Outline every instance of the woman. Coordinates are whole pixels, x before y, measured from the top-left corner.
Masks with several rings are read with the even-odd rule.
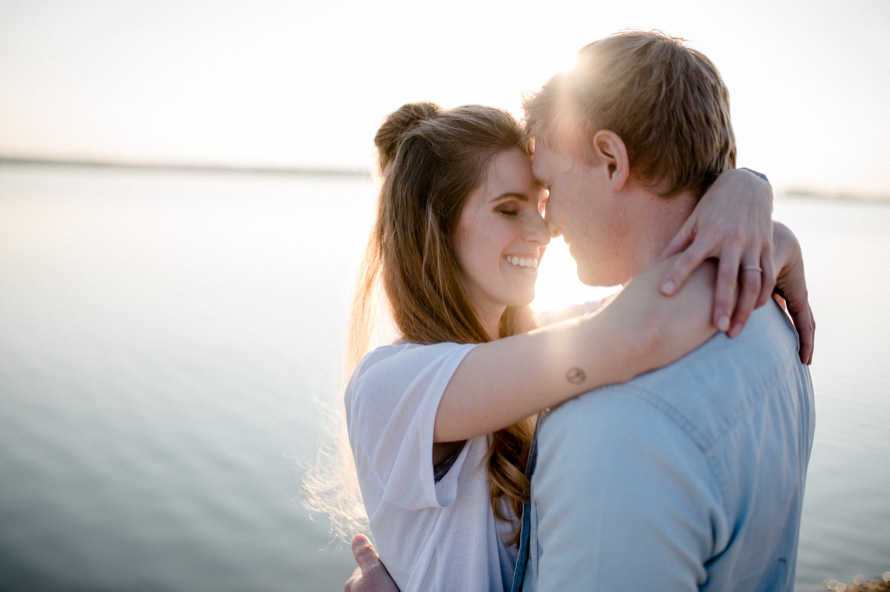
[[[675,360],[699,345],[713,333],[708,314],[714,279],[712,265],[694,273],[680,298],[661,297],[656,283],[669,261],[640,274],[609,306],[592,315],[538,329],[540,323],[527,305],[533,300],[537,268],[550,236],[541,214],[546,193],[532,177],[521,129],[506,112],[472,105],[446,111],[428,103],[408,104],[389,116],[375,137],[383,180],[377,219],[367,250],[353,310],[350,355],[354,372],[345,393],[348,432],[363,500],[383,563],[402,590],[474,590],[509,589],[515,560],[518,511],[529,490],[524,471],[536,412],[598,386],[622,381]],[[373,301],[379,286],[401,338],[366,355],[374,318]],[[793,240],[786,259],[777,262],[780,269],[795,261]]]

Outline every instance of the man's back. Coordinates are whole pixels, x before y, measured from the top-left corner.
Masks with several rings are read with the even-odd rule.
[[[791,590],[793,584],[804,483],[814,429],[813,393],[808,369],[798,362],[795,332],[777,306],[769,305],[755,312],[742,335],[732,341],[721,333],[677,363],[624,384],[596,390],[555,409],[540,421],[537,466],[533,476],[529,557],[523,590],[696,590]]]

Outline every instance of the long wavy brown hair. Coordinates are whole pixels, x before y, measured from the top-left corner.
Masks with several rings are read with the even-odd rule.
[[[387,117],[375,136],[381,182],[376,219],[363,260],[351,316],[348,366],[353,369],[369,348],[379,293],[384,295],[388,310],[402,339],[411,343],[430,344],[443,342],[482,343],[490,340],[460,282],[454,237],[458,219],[470,193],[484,182],[491,158],[504,151],[518,148],[527,152],[524,131],[509,113],[495,108],[474,105],[445,110],[430,102],[408,103]],[[495,517],[505,521],[511,519],[503,504],[517,517],[529,495],[529,485],[524,473],[534,426],[533,417],[491,434],[487,462],[491,487],[490,500]],[[500,337],[526,332],[539,324],[529,307],[507,307],[500,324]],[[517,528],[508,544],[515,544],[519,537]]]

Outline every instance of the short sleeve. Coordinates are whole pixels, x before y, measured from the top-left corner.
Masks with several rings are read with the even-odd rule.
[[[432,456],[434,424],[439,404],[444,391],[461,362],[476,344],[441,343],[432,345],[401,344],[377,349],[364,359],[354,374],[345,394],[348,432],[365,503],[370,512],[384,502],[409,509],[445,507],[454,502],[457,486],[454,475],[458,473],[467,455],[467,445],[461,452],[448,474],[439,482],[435,483]]]

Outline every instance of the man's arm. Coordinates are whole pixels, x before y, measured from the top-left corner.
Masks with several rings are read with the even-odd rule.
[[[529,573],[536,592],[561,590],[696,590],[707,578],[704,563],[715,552],[715,534],[727,531],[717,522],[723,516],[706,459],[697,445],[666,415],[634,395],[634,386],[619,385],[598,390],[594,396],[583,396],[560,407],[543,420],[539,432],[537,465],[532,482],[533,507]]]

